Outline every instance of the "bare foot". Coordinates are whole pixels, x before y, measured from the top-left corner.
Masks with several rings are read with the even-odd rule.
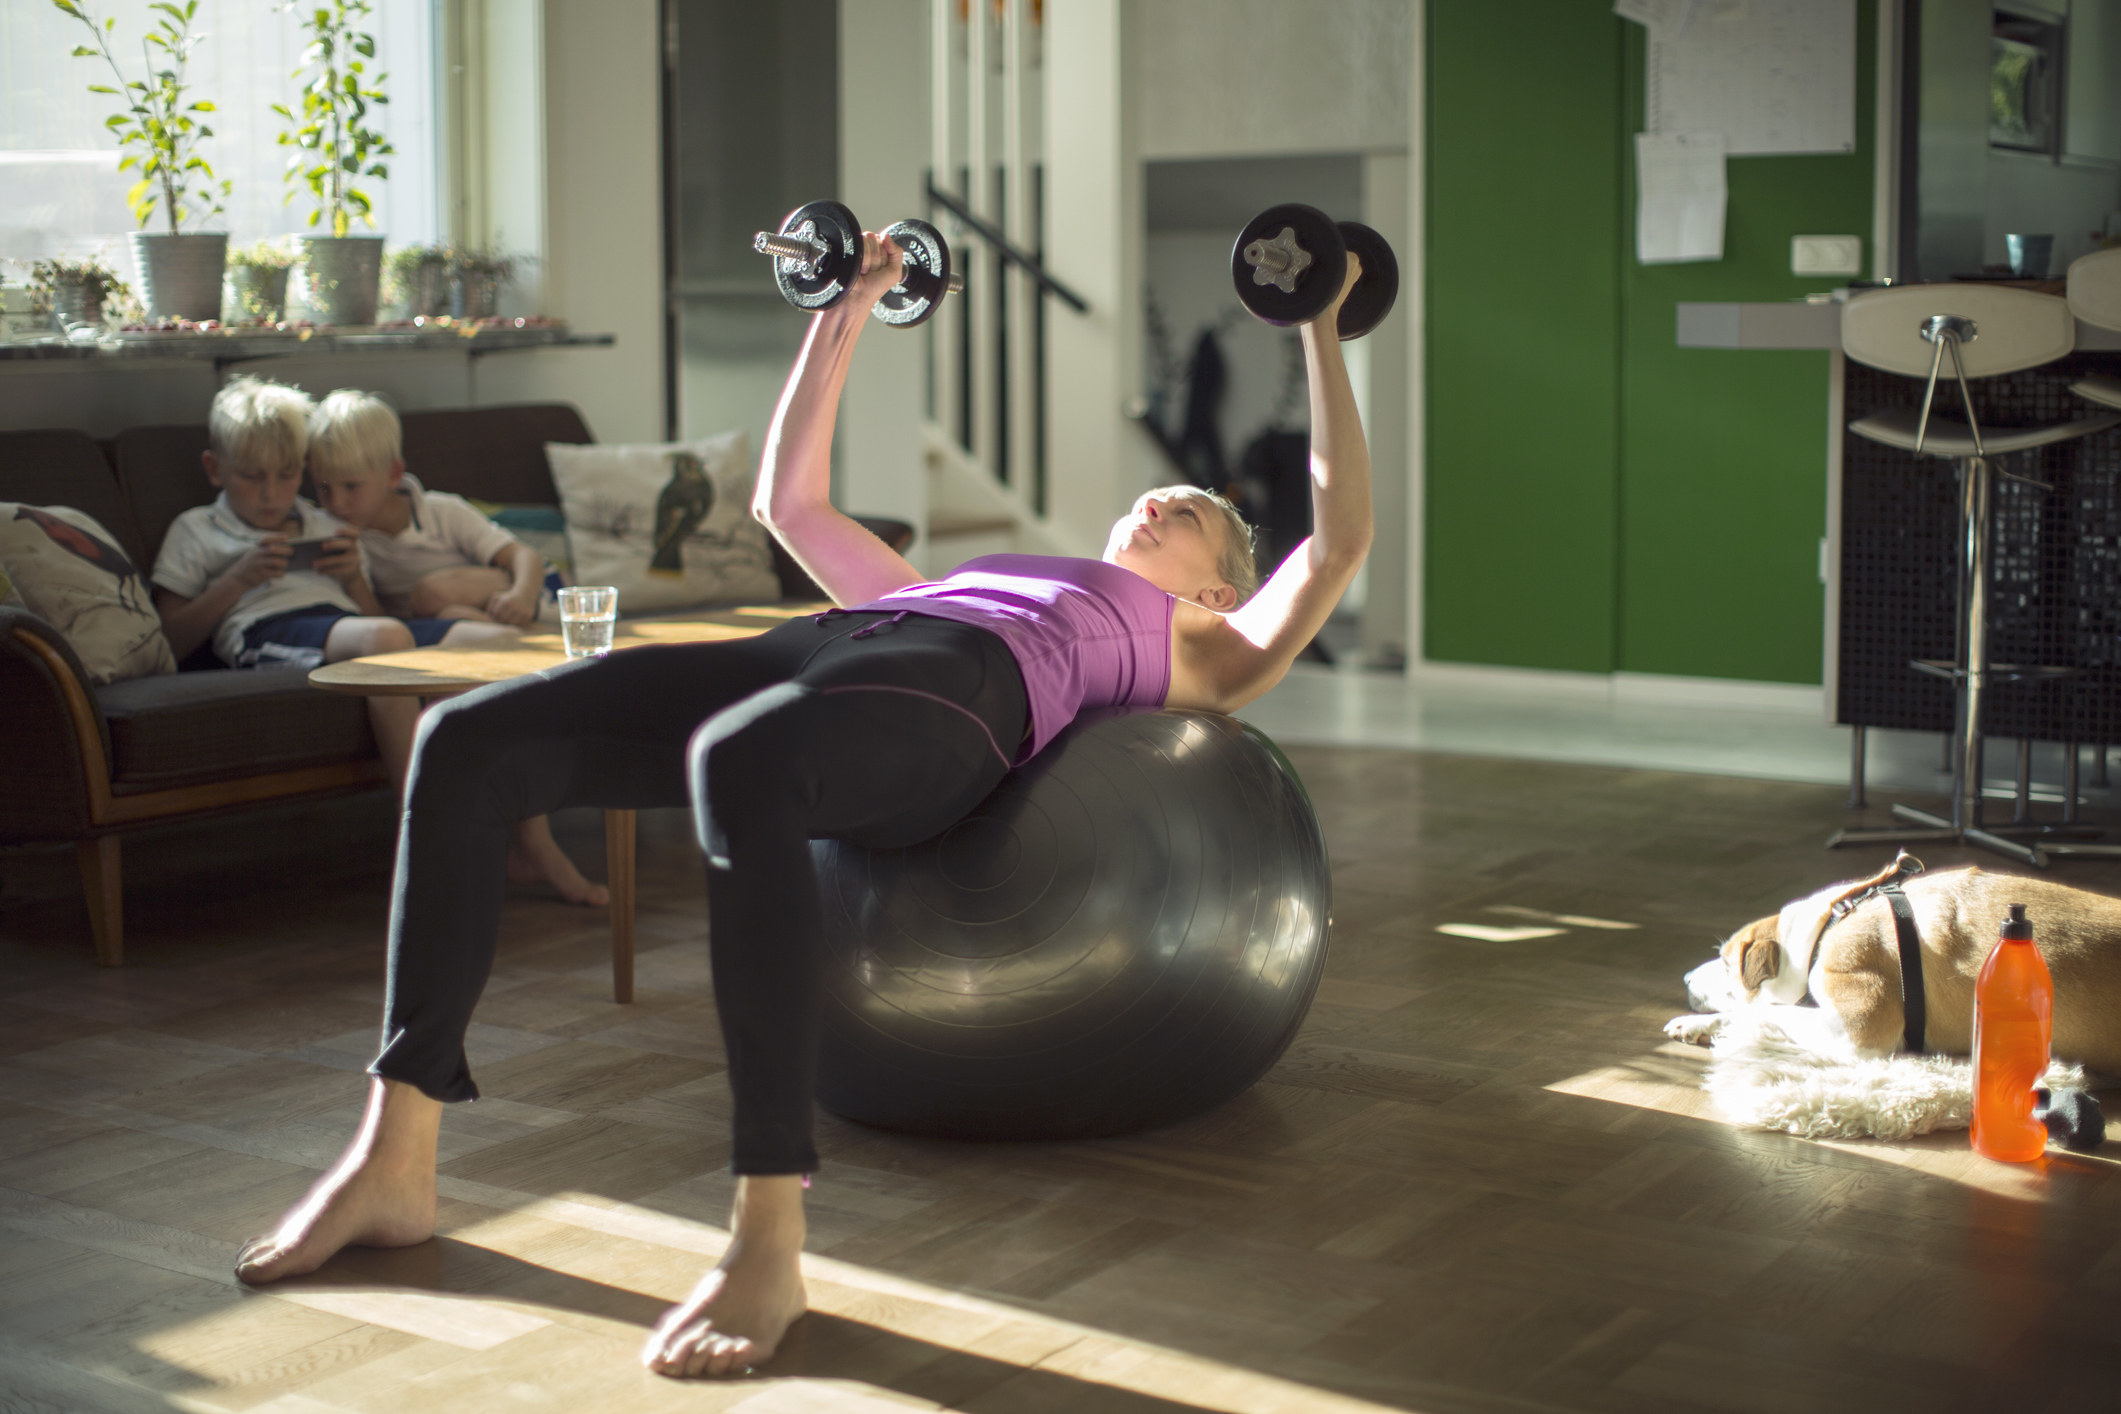
[[[668,1310],[644,1344],[640,1358],[649,1369],[673,1377],[742,1375],[771,1359],[788,1327],[808,1309],[799,1263],[804,1234],[799,1175],[741,1179],[739,1183],[732,1241],[719,1264],[703,1278],[686,1300]]]
[[[282,1219],[271,1233],[248,1242],[239,1253],[234,1274],[253,1286],[314,1271],[344,1246],[402,1247],[417,1244],[432,1236],[436,1209],[435,1160],[441,1105],[408,1085],[375,1080],[361,1128],[343,1156]]]
[[[537,816],[521,822],[511,837],[507,867],[509,881],[517,883],[548,883],[569,903],[592,907],[603,907],[609,904],[610,896],[607,888],[584,877],[551,835],[547,816]]]

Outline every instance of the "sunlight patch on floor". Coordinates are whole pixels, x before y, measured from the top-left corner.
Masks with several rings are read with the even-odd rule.
[[[1791,1135],[1778,1135],[1787,1143],[1816,1145],[1961,1184],[1993,1196],[2033,1203],[2047,1202],[2052,1171],[2056,1166],[2075,1167],[2108,1162],[2051,1150],[2038,1163],[2023,1165],[1994,1162],[1972,1152],[1965,1130],[1939,1131],[1903,1142],[1855,1139],[1806,1139]],[[1543,1087],[1549,1092],[1599,1100],[1743,1129],[1719,1113],[1700,1084],[1710,1056],[1704,1048],[1673,1042],[1622,1064],[1602,1066]]]
[[[1301,1411],[1305,1414],[1357,1414],[1394,1408],[1030,1311],[1016,1306],[824,1256],[806,1255],[802,1264],[813,1310],[928,1342],[937,1340],[939,1323],[953,1329],[952,1347],[994,1359],[997,1340],[1044,1351],[1020,1366],[1207,1411]],[[451,1239],[504,1252],[511,1230],[536,1220],[626,1237],[714,1259],[727,1244],[729,1233],[721,1227],[576,1192],[545,1197],[515,1194],[510,1211],[451,1230]],[[731,1407],[757,1414],[803,1410],[925,1407],[899,1391],[877,1390],[861,1403],[844,1402],[851,1391],[871,1387],[796,1377],[779,1387],[808,1393],[764,1396]],[[475,1295],[377,1290],[365,1294],[469,1305],[493,1300]],[[499,1314],[522,1319],[519,1304]],[[682,1291],[665,1291],[659,1296],[674,1301]],[[405,1307],[384,1312],[403,1320]],[[410,1329],[391,1320],[378,1321],[395,1329]]]

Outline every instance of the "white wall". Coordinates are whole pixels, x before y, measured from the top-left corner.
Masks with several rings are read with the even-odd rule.
[[[1153,78],[1140,93],[1140,156],[1147,158],[1397,149],[1407,141],[1409,80],[1405,65],[1412,15],[1406,0],[1134,0],[1141,72]]]
[[[1400,303],[1377,331],[1347,351],[1372,455],[1378,532],[1369,562],[1342,607],[1361,611],[1363,654],[1371,662],[1414,653],[1419,536],[1409,528],[1418,520],[1418,362],[1410,342],[1419,336],[1419,167],[1408,156],[1418,141],[1419,0],[1322,0],[1300,6],[1263,0],[1130,0],[1139,123],[1134,170],[1150,159],[1241,157],[1324,152],[1361,154],[1363,209],[1333,213],[1370,223],[1394,246],[1402,267]],[[1144,277],[1162,305],[1177,357],[1187,357],[1198,331],[1238,304],[1227,273],[1231,230],[1159,231],[1147,238]],[[1234,469],[1245,444],[1267,421],[1281,384],[1283,333],[1248,318],[1228,327],[1222,342],[1230,377],[1222,414],[1224,441]],[[1136,488],[1171,479],[1144,435],[1132,436]],[[1307,410],[1300,405],[1287,425],[1305,426]],[[1169,409],[1174,431],[1182,405]]]
[[[2121,175],[2113,167],[2058,163],[2045,156],[1990,149],[1987,160],[1987,213],[1984,232],[1984,262],[1999,265],[2009,261],[2005,234],[2016,232],[2051,234],[2054,238],[2051,270],[2037,273],[2061,277],[2070,262],[2098,247],[2091,233],[2105,230],[2109,214],[2121,206]]]
[[[655,0],[600,0],[596,5],[543,0],[543,132],[546,246],[542,268],[542,313],[567,320],[576,331],[616,334],[616,347],[487,356],[477,371],[477,398],[484,403],[563,399],[578,406],[600,443],[661,441],[664,434],[658,8]]]
[[[1049,316],[1049,514],[1070,536],[1101,546],[1113,519],[1140,488],[1154,483],[1157,454],[1122,416],[1125,403],[1139,385],[1142,170],[1130,140],[1128,101],[1135,88],[1123,79],[1122,66],[1129,58],[1124,0],[1072,0],[1045,7],[1047,202],[1055,236],[1048,246],[1051,271],[1089,302],[1087,315],[1056,307]],[[1091,233],[1089,240],[1062,239],[1069,230]]]
[[[921,183],[927,157],[925,92],[928,86],[928,6],[925,0],[840,0],[840,190],[836,195],[872,230],[926,210]],[[872,321],[858,344],[841,405],[836,442],[835,498],[844,511],[896,517],[912,523],[924,536],[927,518],[927,479],[921,440],[927,332],[890,329]]]
[[[1409,161],[1403,152],[1371,153],[1364,158],[1364,220],[1381,234],[1394,250],[1402,267],[1402,290],[1391,314],[1361,343],[1367,354],[1365,428],[1372,459],[1375,536],[1364,583],[1361,642],[1365,662],[1378,663],[1409,659],[1408,581],[1415,556],[1407,530],[1410,476],[1409,408],[1406,395],[1410,336],[1410,281],[1419,281],[1420,252],[1409,240]]]

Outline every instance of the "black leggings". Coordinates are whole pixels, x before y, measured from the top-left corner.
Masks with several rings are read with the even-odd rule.
[[[963,817],[999,783],[1026,728],[1026,695],[1013,657],[995,634],[939,619],[871,611],[797,619],[751,640],[635,648],[479,689],[427,712],[416,739],[396,866],[382,1050],[370,1071],[448,1102],[476,1098],[462,1042],[494,957],[509,835],[516,821],[569,806],[638,809],[690,804],[707,863],[712,973],[735,1101],[733,1169],[743,1175],[814,1171],[811,1115],[821,998],[822,913],[808,839],[831,836],[878,848],[918,843]]]

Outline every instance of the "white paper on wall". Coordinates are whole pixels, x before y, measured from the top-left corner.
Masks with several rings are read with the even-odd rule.
[[[1727,194],[1724,140],[1716,133],[1641,133],[1636,135],[1638,195],[1636,230],[1638,262],[1644,264],[1722,260]]]
[[[1855,151],[1856,34],[1855,0],[1692,0],[1675,13],[1669,4],[1641,4],[1649,30],[1645,126],[1654,134],[1719,132],[1731,156]]]

